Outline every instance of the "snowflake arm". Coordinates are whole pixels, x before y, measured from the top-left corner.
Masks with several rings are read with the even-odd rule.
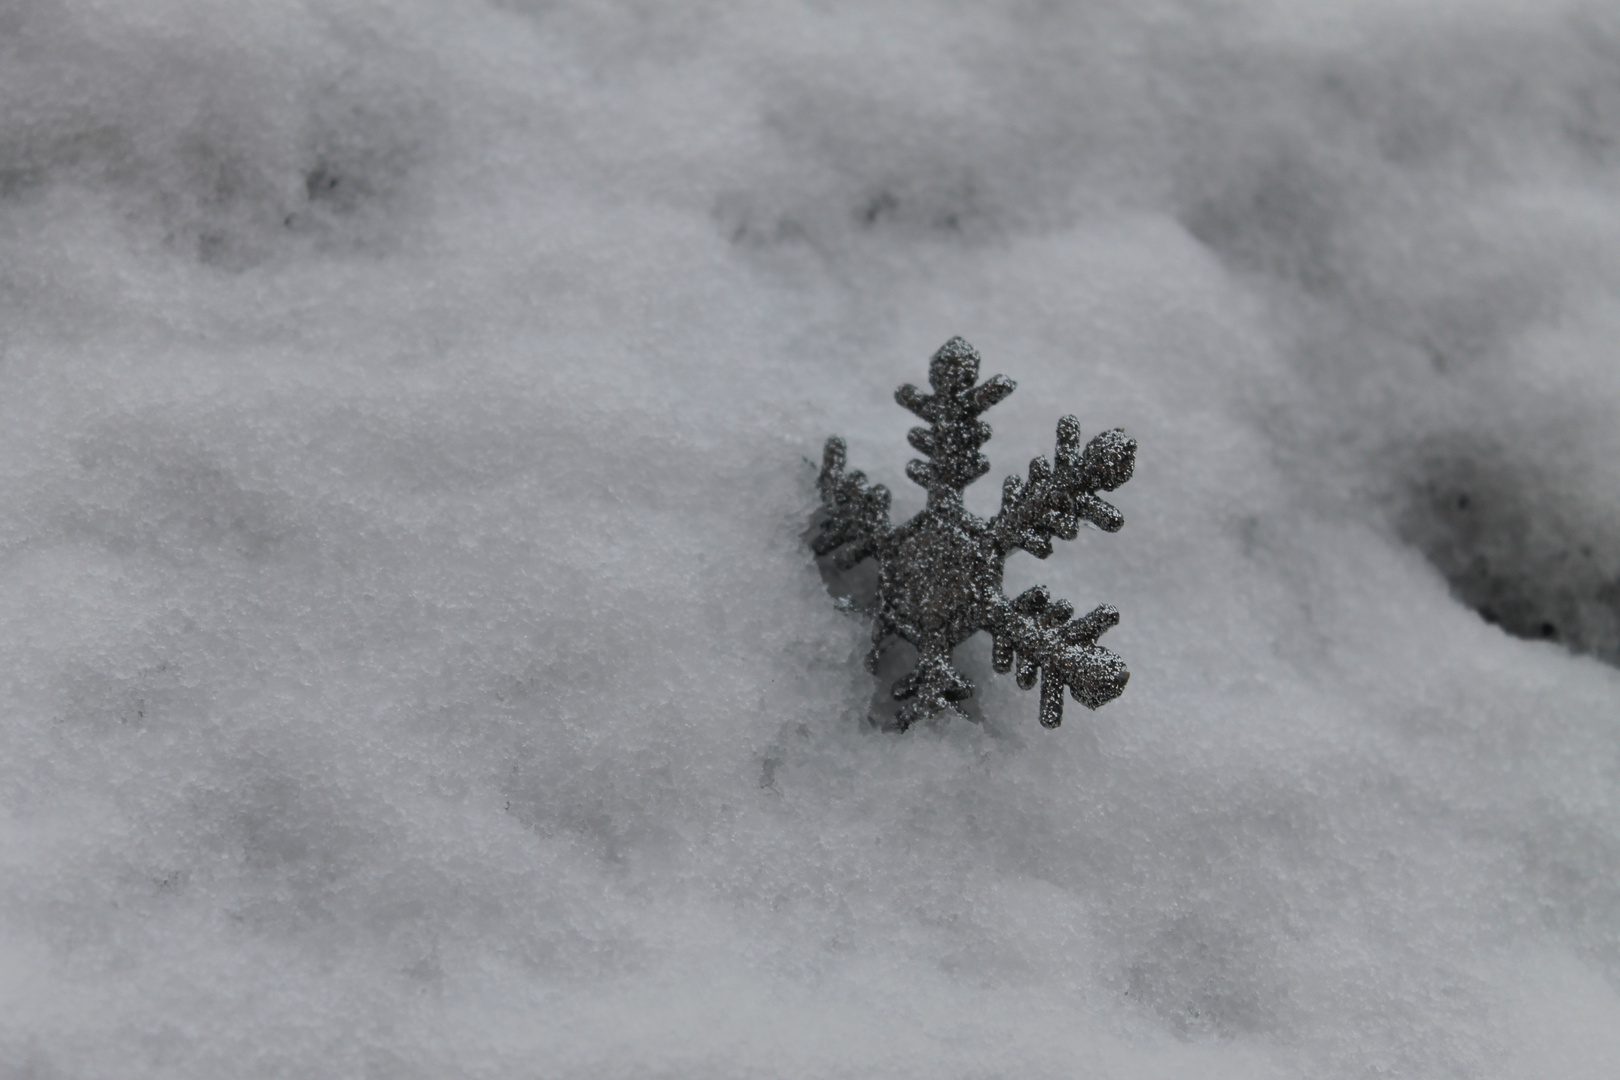
[[[1004,481],[1002,508],[988,526],[1002,552],[1021,548],[1043,560],[1052,552],[1052,536],[1073,541],[1082,520],[1089,521],[1105,532],[1117,532],[1123,525],[1123,514],[1095,494],[1100,490],[1111,491],[1128,481],[1133,473],[1137,442],[1119,429],[1105,430],[1080,451],[1080,425],[1074,416],[1064,416],[1057,425],[1055,465],[1040,457],[1031,462],[1028,482],[1013,474]]]
[[[1038,676],[1041,680],[1040,722],[1050,729],[1062,724],[1062,692],[1067,686],[1075,700],[1093,710],[1121,695],[1130,676],[1124,662],[1117,654],[1096,644],[1097,638],[1120,621],[1119,611],[1110,605],[1100,605],[1081,619],[1070,622],[1074,606],[1066,600],[1052,601],[1047,589],[1038,585],[1003,605],[997,613],[994,630],[993,666],[1001,673],[1017,668],[1016,680],[1021,689],[1032,689]]]
[[[848,569],[864,559],[875,555],[893,530],[888,518],[890,493],[884,485],[867,486],[864,473],[857,471],[845,473],[846,445],[843,439],[835,436],[827,440],[818,486],[826,511],[818,535],[811,545],[816,555],[825,555],[840,548],[835,560],[841,568]]]
[[[932,644],[921,649],[916,668],[893,686],[892,697],[907,702],[897,717],[902,730],[920,720],[955,707],[960,702],[973,695],[974,685],[951,664],[950,650]]]
[[[978,352],[961,337],[954,337],[935,354],[930,365],[929,381],[935,392],[927,395],[909,382],[896,390],[895,401],[931,425],[912,429],[907,436],[911,445],[931,460],[911,460],[906,469],[907,477],[928,491],[931,507],[941,500],[959,499],[961,490],[989,471],[990,462],[978,449],[992,436],[989,425],[977,419],[978,415],[1007,397],[1017,387],[1013,380],[1000,374],[975,387],[979,361]]]

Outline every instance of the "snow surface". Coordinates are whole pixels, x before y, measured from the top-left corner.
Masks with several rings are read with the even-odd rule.
[[[1620,1062],[1620,669],[1620,501],[1620,20],[1611,4],[1480,3],[564,3],[11,0],[0,7],[0,659],[0,1074],[55,1077],[1602,1077]],[[863,624],[838,610],[804,542],[822,439],[835,432],[905,514],[922,506],[892,391],[958,332],[1021,388],[991,414],[993,474],[969,493],[981,513],[1072,411],[1088,433],[1123,424],[1142,444],[1136,478],[1116,495],[1127,526],[1010,563],[1009,582],[1124,612],[1106,641],[1134,671],[1124,698],[1049,733],[980,639],[961,649],[985,718],[888,735],[868,727]]]

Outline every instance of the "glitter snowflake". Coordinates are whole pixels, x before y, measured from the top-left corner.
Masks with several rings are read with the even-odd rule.
[[[932,395],[908,383],[897,390],[896,401],[931,425],[912,429],[908,441],[930,460],[911,460],[906,475],[928,491],[927,508],[902,525],[888,521],[889,491],[882,485],[868,486],[862,472],[844,472],[846,445],[838,436],[828,439],[818,486],[826,509],[813,548],[817,555],[834,553],[841,569],[874,557],[879,571],[873,642],[866,666],[873,672],[885,647],[895,635],[915,645],[920,655],[913,671],[893,685],[894,698],[907,702],[897,717],[902,730],[971,696],[974,685],[951,664],[952,649],[982,629],[992,634],[995,670],[1015,670],[1019,687],[1028,689],[1041,679],[1040,722],[1049,729],[1061,724],[1063,688],[1092,710],[1120,695],[1129,679],[1128,669],[1118,656],[1095,642],[1120,620],[1118,610],[1105,604],[1072,622],[1073,606],[1037,586],[1010,600],[1002,592],[1005,558],[1020,548],[1043,560],[1052,552],[1052,538],[1074,539],[1082,520],[1112,533],[1124,524],[1121,513],[1095,493],[1115,489],[1132,477],[1137,443],[1118,428],[1101,433],[1081,450],[1078,420],[1067,415],[1058,422],[1054,460],[1032,460],[1027,481],[1015,475],[1005,479],[1001,510],[987,522],[964,509],[961,491],[990,469],[980,449],[992,432],[977,416],[1014,392],[1015,382],[1000,374],[977,385],[980,354],[961,337],[953,337],[933,356],[929,373]]]

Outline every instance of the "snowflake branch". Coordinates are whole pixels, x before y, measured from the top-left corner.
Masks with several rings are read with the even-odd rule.
[[[880,545],[892,531],[888,516],[890,493],[884,485],[867,486],[864,473],[856,471],[845,474],[846,445],[843,439],[833,436],[825,444],[823,465],[818,481],[818,488],[827,512],[820,525],[821,533],[812,541],[812,549],[819,557],[842,547],[835,560],[841,569],[849,569],[864,559],[876,554]]]
[[[1040,722],[1050,729],[1062,724],[1062,691],[1067,686],[1075,700],[1093,710],[1120,695],[1130,677],[1122,658],[1095,643],[1098,637],[1119,622],[1119,612],[1110,605],[1100,605],[1078,621],[1070,622],[1074,608],[1067,600],[1052,601],[1046,588],[1038,586],[999,606],[993,631],[993,666],[1002,673],[1017,667],[1016,680],[1021,689],[1030,689],[1041,676]]]
[[[942,500],[960,502],[960,491],[990,469],[989,461],[978,449],[992,436],[990,427],[976,417],[1012,393],[1017,384],[1000,374],[975,387],[980,359],[976,350],[961,337],[954,337],[937,351],[930,364],[929,381],[936,393],[926,394],[910,383],[901,386],[895,393],[896,402],[931,424],[929,428],[913,428],[907,436],[912,446],[932,460],[913,460],[907,465],[906,476],[929,491],[930,507]]]
[[[900,730],[904,731],[913,723],[948,709],[956,709],[956,703],[971,697],[974,685],[951,664],[949,649],[925,648],[921,652],[915,669],[893,685],[892,694],[895,699],[909,702],[899,713],[897,719]]]
[[[1132,478],[1137,443],[1120,429],[1106,431],[1093,438],[1082,453],[1079,448],[1080,426],[1075,416],[1064,416],[1057,424],[1055,466],[1040,457],[1031,462],[1028,482],[1015,475],[1005,480],[1001,512],[988,524],[992,535],[1003,553],[1019,547],[1044,560],[1052,551],[1052,537],[1074,540],[1081,520],[1088,520],[1104,531],[1113,533],[1123,526],[1123,516],[1115,507],[1096,496],[1097,490],[1113,490]]]

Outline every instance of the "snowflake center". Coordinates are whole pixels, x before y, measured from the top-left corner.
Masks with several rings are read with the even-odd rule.
[[[959,644],[985,625],[985,610],[998,599],[1002,582],[1002,562],[985,533],[984,523],[958,509],[955,513],[926,510],[912,523],[913,532],[899,544],[894,557],[882,561],[882,591],[898,626],[916,631],[917,639],[943,639],[949,648]]]

